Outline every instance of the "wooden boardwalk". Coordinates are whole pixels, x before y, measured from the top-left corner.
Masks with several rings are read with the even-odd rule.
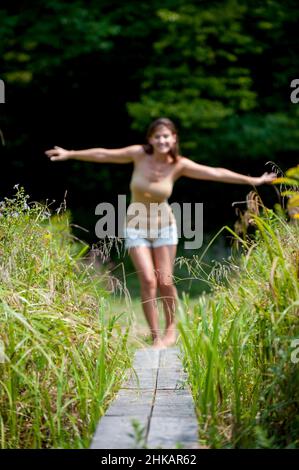
[[[133,367],[115,400],[99,423],[92,441],[91,448],[96,449],[131,449],[145,447],[149,449],[167,449],[182,448],[191,449],[198,448],[198,427],[193,400],[188,387],[182,365],[178,355],[179,351],[175,348],[162,350],[142,349],[136,351]]]

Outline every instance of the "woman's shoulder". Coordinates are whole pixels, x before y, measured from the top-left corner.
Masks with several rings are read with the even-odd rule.
[[[185,162],[190,160],[190,159],[184,156],[180,155],[177,156],[178,162],[181,162],[179,163],[184,164]]]
[[[135,161],[138,161],[146,156],[146,151],[145,153],[144,146],[141,144],[131,145],[132,151],[132,155]]]
[[[191,164],[192,166],[193,161],[192,159],[184,156],[180,155],[178,161],[178,165],[180,168],[182,170],[186,168],[189,168]]]
[[[178,155],[176,159],[177,166],[180,168],[183,168],[189,160],[189,159],[181,155]]]
[[[182,176],[184,170],[188,164],[188,162],[190,159],[185,157],[181,155],[177,155],[175,165],[175,179],[177,179],[181,176]]]

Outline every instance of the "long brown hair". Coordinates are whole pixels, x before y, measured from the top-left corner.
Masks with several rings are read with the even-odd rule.
[[[177,136],[176,142],[172,148],[169,153],[172,158],[174,163],[178,160],[179,150],[179,146],[178,135],[177,130],[175,125],[170,119],[161,117],[157,119],[150,124],[147,131],[146,136],[147,142],[148,143],[143,145],[143,148],[146,153],[151,154],[153,153],[153,146],[149,143],[148,142],[149,138],[151,137],[158,127],[163,126],[167,127],[171,132]]]

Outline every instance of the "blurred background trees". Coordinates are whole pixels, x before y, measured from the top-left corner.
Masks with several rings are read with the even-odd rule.
[[[67,190],[66,202],[72,213],[73,221],[90,231],[79,234],[89,242],[96,241],[94,226],[96,221],[95,206],[102,201],[117,202],[117,194],[128,194],[132,165],[102,165],[78,162],[52,163],[43,152],[56,144],[67,148],[118,147],[143,142],[147,126],[156,117],[167,116],[174,120],[180,132],[182,154],[205,164],[226,167],[246,174],[257,175],[272,169],[268,161],[276,162],[283,170],[296,164],[299,139],[298,121],[299,107],[290,102],[290,82],[297,77],[299,50],[297,29],[299,12],[295,1],[259,0],[188,1],[168,0],[145,2],[110,0],[72,1],[51,0],[46,2],[2,2],[0,9],[1,22],[0,37],[0,77],[6,83],[6,103],[1,106],[0,125],[7,145],[1,147],[1,197],[10,193],[14,184],[22,184],[33,199],[61,202]],[[171,200],[203,202],[205,230],[213,230],[235,218],[235,211],[231,202],[244,200],[249,187],[211,183],[181,179],[176,185]],[[266,201],[275,198],[274,188],[264,187],[259,189]]]

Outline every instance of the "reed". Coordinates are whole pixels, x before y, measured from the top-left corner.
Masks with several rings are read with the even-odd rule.
[[[2,361],[0,368],[0,448],[83,448],[88,446],[97,423],[116,391],[131,360],[127,348],[127,340],[130,322],[121,327],[117,316],[109,312],[109,297],[102,284],[102,278],[90,267],[77,263],[89,247],[74,238],[71,232],[69,211],[60,211],[52,216],[47,206],[35,202],[27,204],[28,197],[21,187],[13,199],[5,199],[0,205],[0,336],[2,347]]]
[[[242,251],[238,258],[231,258],[225,269],[216,269],[208,279],[214,288],[211,294],[200,296],[192,314],[182,307],[179,325],[185,364],[188,372],[198,414],[201,443],[209,447],[272,448],[288,448],[299,447],[299,364],[294,353],[294,340],[299,340],[299,295],[298,248],[299,226],[295,221],[291,223],[279,213],[263,208],[260,215],[252,214],[257,229],[254,237],[242,243]]]

